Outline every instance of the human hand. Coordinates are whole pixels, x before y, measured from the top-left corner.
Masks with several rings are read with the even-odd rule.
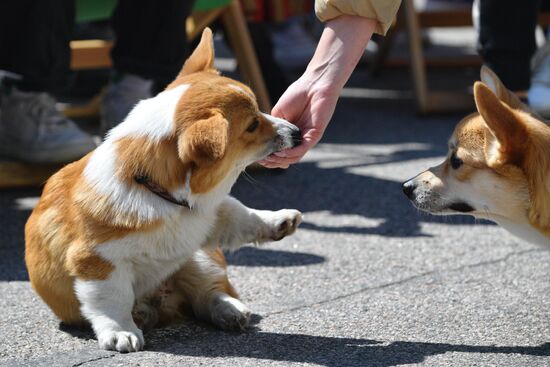
[[[366,45],[371,37],[376,25],[376,20],[350,15],[342,15],[325,23],[325,28],[313,57],[303,75],[287,89],[271,112],[273,116],[286,119],[301,129],[303,140],[301,145],[291,149],[274,153],[258,163],[268,168],[288,168],[290,164],[298,162],[310,148],[316,145],[321,138],[333,114],[338,97],[344,85],[348,79],[363,53]]]
[[[275,153],[261,161],[259,163],[268,168],[288,168],[290,164],[298,162],[306,153],[310,149],[318,143],[322,136],[333,114],[339,95],[339,90],[334,88],[328,88],[312,86],[312,82],[307,74],[305,74],[291,85],[281,97],[271,112],[273,116],[282,118],[294,124],[300,128],[302,135],[302,141],[300,145],[294,148]]]

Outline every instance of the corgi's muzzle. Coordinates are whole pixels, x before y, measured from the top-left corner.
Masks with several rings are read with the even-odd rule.
[[[296,126],[288,121],[281,118],[275,117],[271,115],[263,113],[263,115],[272,125],[276,131],[276,135],[273,141],[273,152],[275,152],[295,147],[299,145],[302,141],[302,135],[300,129]]]
[[[423,181],[418,179],[422,175],[420,175],[402,184],[402,191],[417,209],[433,214],[447,214],[470,213],[477,210],[469,204],[461,200],[451,200],[445,199],[443,195],[429,186],[426,180]]]

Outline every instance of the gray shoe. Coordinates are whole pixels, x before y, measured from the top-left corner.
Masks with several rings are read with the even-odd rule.
[[[122,74],[119,80],[111,82],[103,99],[101,107],[101,115],[100,134],[103,138],[109,130],[122,122],[137,103],[141,100],[151,98],[152,94],[151,90],[153,85],[153,81],[131,74]]]
[[[32,163],[65,163],[77,160],[95,148],[97,144],[92,136],[80,130],[72,121],[65,118],[55,107],[55,100],[46,93],[35,93],[21,92],[14,88],[9,95],[3,94],[0,100],[0,155],[7,157]]]

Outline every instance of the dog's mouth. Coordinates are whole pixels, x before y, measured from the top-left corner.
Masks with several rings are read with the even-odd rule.
[[[457,202],[453,203],[448,206],[448,209],[459,212],[463,213],[467,213],[475,211],[475,208],[474,208],[470,205],[464,202]]]

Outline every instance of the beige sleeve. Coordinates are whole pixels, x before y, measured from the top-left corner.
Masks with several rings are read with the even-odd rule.
[[[315,0],[315,10],[319,19],[324,22],[344,14],[351,15],[356,15],[377,20],[378,24],[374,32],[384,35],[390,27],[394,19],[401,2],[401,0]]]

